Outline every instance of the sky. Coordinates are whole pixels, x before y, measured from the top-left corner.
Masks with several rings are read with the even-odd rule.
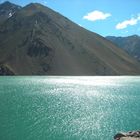
[[[93,32],[95,32],[103,36],[128,36],[133,35],[135,34],[140,35],[140,0],[8,0],[11,2],[23,6],[27,5],[28,3],[35,2],[40,3],[56,11],[65,16],[79,25]],[[4,2],[6,0],[0,0],[0,3]]]

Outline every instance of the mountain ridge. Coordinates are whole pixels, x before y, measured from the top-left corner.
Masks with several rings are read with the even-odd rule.
[[[8,1],[5,2],[1,4],[0,5],[0,24],[1,24],[10,17],[22,8],[21,6],[11,3]]]
[[[132,58],[126,53],[122,50],[118,48],[112,43],[101,36],[93,32],[87,30],[79,26],[71,21],[67,18],[52,10],[40,4],[30,4],[22,8],[18,11],[11,17],[6,20],[4,24],[0,26],[0,65],[10,69],[16,75],[127,75],[131,74],[133,75],[140,74],[140,64]]]
[[[123,49],[130,55],[135,58],[139,61],[140,61],[140,36],[138,35],[130,35],[132,36],[121,37],[111,36],[107,36],[106,38],[114,43],[119,47]]]

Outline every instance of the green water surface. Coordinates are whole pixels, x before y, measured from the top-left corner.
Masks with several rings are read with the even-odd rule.
[[[126,76],[118,77],[55,77],[35,76],[37,77],[0,77],[0,140],[112,140],[114,135],[118,132],[121,131],[137,130],[140,129],[140,77],[128,77]]]

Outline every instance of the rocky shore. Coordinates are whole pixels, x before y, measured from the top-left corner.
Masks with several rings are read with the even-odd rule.
[[[116,134],[114,137],[114,140],[140,140],[140,130],[136,131],[130,131],[126,133],[121,132]]]
[[[0,63],[0,76],[9,75],[15,75],[9,67],[5,65],[1,65]]]

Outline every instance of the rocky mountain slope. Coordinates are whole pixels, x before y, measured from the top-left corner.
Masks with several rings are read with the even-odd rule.
[[[140,36],[136,35],[132,35],[134,36],[123,37],[119,37],[111,36],[105,37],[117,45],[121,48],[128,52],[128,53],[139,61],[140,61]]]
[[[114,44],[102,37],[97,34],[84,29],[58,13],[44,6],[37,3],[32,3],[24,7],[19,10],[5,21],[4,24],[0,25],[0,68],[5,69],[11,73],[17,75],[133,75],[140,74],[140,64],[121,49],[116,47]]]
[[[7,1],[1,4],[0,5],[0,24],[2,24],[5,20],[9,18],[15,13],[21,9],[22,7],[11,3]]]

